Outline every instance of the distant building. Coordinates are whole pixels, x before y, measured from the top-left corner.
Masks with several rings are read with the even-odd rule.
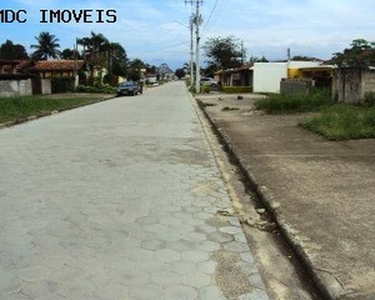
[[[40,61],[36,62],[34,66],[29,70],[32,72],[38,74],[42,78],[46,79],[47,78],[51,78],[56,76],[65,77],[72,77],[80,71],[84,67],[85,63],[83,60],[52,60],[48,61]]]
[[[322,61],[283,61],[279,62],[262,62],[247,64],[240,67],[226,70],[222,70],[215,73],[215,79],[221,82],[223,86],[246,86],[251,87],[254,92],[259,93],[280,93],[280,84],[283,79],[308,79],[320,81],[329,86],[332,75],[332,70],[333,66],[327,65],[322,65]]]

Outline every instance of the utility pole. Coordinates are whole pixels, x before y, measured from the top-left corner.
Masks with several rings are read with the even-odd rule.
[[[191,80],[190,86],[193,86],[194,84],[194,25],[194,15],[192,14],[190,21],[190,25],[191,43],[191,53],[190,51],[191,56],[190,65],[190,82]]]
[[[196,93],[200,93],[200,26],[202,25],[203,21],[200,12],[200,7],[203,3],[203,0],[185,0],[185,4],[189,3],[193,5],[194,3],[196,6],[196,12],[194,20],[194,24],[196,25],[196,74],[195,78],[196,82]]]
[[[78,70],[78,61],[77,63],[78,57],[78,38],[76,38],[76,42],[74,46],[74,77],[74,88],[77,88],[78,84],[77,80]]]
[[[241,61],[243,65],[246,59],[246,52],[244,47],[244,43],[245,42],[241,41]]]

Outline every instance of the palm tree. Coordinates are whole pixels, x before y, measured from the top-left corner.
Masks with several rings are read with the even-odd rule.
[[[35,45],[31,45],[31,48],[36,49],[36,50],[32,55],[33,58],[39,60],[47,60],[50,58],[55,58],[53,59],[59,58],[60,52],[58,49],[61,46],[58,44],[59,40],[54,36],[56,35],[52,35],[48,32],[41,32],[38,37],[34,37],[38,42],[39,43]]]
[[[91,36],[82,38],[78,40],[78,43],[84,47],[84,58],[88,63],[90,67],[91,76],[93,79],[94,71],[94,67],[100,70],[106,66],[108,61],[109,41],[104,35],[91,32]]]

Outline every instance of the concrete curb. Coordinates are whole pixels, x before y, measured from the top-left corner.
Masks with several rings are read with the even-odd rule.
[[[56,110],[49,112],[44,112],[38,115],[33,115],[31,116],[18,119],[4,123],[0,123],[0,130],[3,129],[31,121],[32,121],[49,116],[57,114],[62,112],[67,111],[86,106],[106,101],[116,98],[116,96],[112,96],[108,98],[103,98],[98,100],[94,100],[89,102],[76,105],[58,110]]]
[[[214,132],[218,137],[220,143],[224,146],[226,151],[241,170],[243,174],[248,181],[252,189],[278,226],[285,239],[293,250],[303,266],[305,266],[306,270],[312,277],[319,291],[321,292],[324,299],[335,300],[340,299],[341,296],[351,294],[351,292],[344,289],[343,286],[338,279],[334,275],[327,271],[316,268],[313,264],[308,254],[305,250],[300,239],[298,237],[294,230],[289,226],[284,217],[278,210],[278,205],[274,202],[275,197],[267,187],[260,185],[255,175],[242,164],[246,160],[238,154],[235,146],[231,144],[229,138],[220,129],[211,118],[205,109],[203,102],[196,98],[199,107],[211,125]]]

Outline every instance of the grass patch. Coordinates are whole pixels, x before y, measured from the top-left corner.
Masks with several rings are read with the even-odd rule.
[[[239,108],[229,107],[225,107],[221,110],[224,111],[234,111],[239,110]]]
[[[322,110],[320,115],[314,117],[302,119],[298,124],[302,127],[322,135],[330,140],[342,140],[366,138],[375,138],[375,107],[365,107],[346,105],[338,105],[340,104]]]
[[[61,110],[70,108],[80,104],[90,103],[94,100],[98,100],[100,98],[65,98],[54,98],[46,96],[25,96],[21,97],[0,97],[0,123],[2,123],[19,119],[26,118],[30,116],[36,116],[40,115],[44,113],[51,112],[55,110]]]
[[[317,89],[312,91],[307,95],[296,94],[292,95],[282,94],[271,94],[268,98],[264,99],[260,99],[256,101],[254,105],[257,110],[263,110],[269,114],[286,114],[318,111],[324,107],[331,106],[335,103],[331,98],[331,94],[329,90],[322,90]]]

